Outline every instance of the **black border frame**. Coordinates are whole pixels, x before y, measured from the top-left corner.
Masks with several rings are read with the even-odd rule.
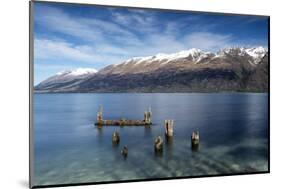
[[[93,185],[104,184],[125,183],[138,182],[151,181],[172,180],[179,179],[202,178],[232,176],[248,175],[263,174],[270,173],[270,15],[259,15],[249,14],[231,13],[217,12],[201,11],[185,10],[169,9],[159,8],[137,7],[130,6],[112,5],[93,4],[87,3],[59,2],[54,1],[34,0],[30,0],[29,3],[29,188],[40,188],[63,187],[74,186]],[[31,165],[32,165],[33,151],[33,96],[34,68],[33,70],[34,62],[34,36],[33,19],[34,21],[33,12],[33,4],[37,2],[41,3],[58,4],[75,5],[84,6],[114,8],[130,8],[144,10],[156,10],[167,11],[182,12],[210,14],[221,15],[245,16],[262,17],[267,18],[268,22],[268,85],[268,170],[266,171],[234,173],[226,174],[207,175],[189,176],[158,178],[139,179],[110,181],[92,182],[76,183],[62,184],[40,185],[32,185],[33,173]]]

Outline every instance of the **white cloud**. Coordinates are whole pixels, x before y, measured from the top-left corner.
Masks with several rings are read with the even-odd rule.
[[[198,48],[204,50],[209,50],[213,51],[221,48],[228,47],[233,45],[232,40],[232,36],[230,35],[226,35],[218,34],[207,32],[194,32],[184,37],[184,41],[185,41],[188,47],[193,48]]]
[[[81,61],[86,62],[90,62],[95,58],[97,58],[95,56],[90,54],[89,49],[90,51],[90,47],[82,46],[74,46],[71,44],[66,42],[60,41],[56,41],[44,39],[35,39],[35,45],[34,43],[35,48],[34,52],[36,60],[37,59],[72,59]]]
[[[117,24],[107,21],[95,18],[89,18],[75,17],[68,14],[60,9],[46,6],[42,7],[38,6],[35,10],[35,19],[36,23],[40,24],[40,26],[52,31],[58,32],[64,34],[78,38],[83,40],[86,42],[99,43],[103,43],[108,41],[108,36],[117,35],[123,39],[124,43],[126,43],[126,39],[131,39],[137,42],[138,38],[133,33],[123,28]]]
[[[157,13],[153,10],[132,9],[128,9],[126,10],[130,13],[119,12],[117,8],[117,10],[113,9],[111,9],[112,21],[121,26],[129,30],[142,35],[142,34],[147,35],[145,34],[153,33],[152,34],[161,32],[161,28],[158,27],[162,24],[163,24],[157,15]]]
[[[34,44],[35,48],[34,49],[35,60],[43,60],[41,59],[49,60],[56,60],[64,61],[64,60],[80,62],[96,64],[100,64],[105,62],[109,63],[113,63],[116,62],[119,57],[117,58],[114,56],[103,56],[104,52],[99,52],[95,49],[90,46],[84,45],[76,45],[63,41],[44,39],[35,39]],[[118,52],[122,50],[118,49],[112,49],[114,48],[109,49],[105,48],[104,50],[105,52],[111,50],[114,52],[114,50]]]
[[[68,14],[66,14],[61,10],[56,8],[48,7],[41,8],[40,6],[39,6],[35,8],[35,22],[39,24],[48,30],[50,30],[61,33],[81,38],[87,40],[98,40],[100,35],[101,35],[100,31],[96,30],[90,30],[92,29],[88,26],[80,22],[76,19],[71,18]]]

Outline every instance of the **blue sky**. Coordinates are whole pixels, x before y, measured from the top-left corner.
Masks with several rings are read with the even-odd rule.
[[[105,7],[88,6],[68,4],[35,2],[34,11],[34,81],[35,85],[52,75],[63,70],[79,68],[94,68],[98,70],[110,64],[119,63],[129,58],[137,56],[147,56],[159,53],[172,53],[192,48],[198,48],[202,50],[214,52],[222,48],[236,46],[251,47],[260,46],[267,47],[267,36],[268,34],[266,17],[249,16],[239,16],[190,12],[168,11],[163,11],[148,9],[136,9]]]

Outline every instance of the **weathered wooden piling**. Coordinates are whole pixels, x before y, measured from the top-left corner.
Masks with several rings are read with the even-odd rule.
[[[172,120],[165,120],[165,133],[166,137],[173,137],[173,131],[174,121]]]
[[[96,117],[97,120],[95,124],[95,125],[100,126],[102,126],[103,120],[103,110],[102,106],[100,106],[98,111],[97,114],[97,119]]]
[[[121,149],[121,154],[125,157],[127,157],[128,153],[128,149],[127,146],[124,146],[122,150]]]
[[[112,135],[112,141],[114,144],[118,144],[120,141],[120,136],[118,132],[114,132]]]
[[[154,144],[154,148],[156,152],[158,151],[162,151],[163,149],[163,141],[161,137],[162,136],[159,136],[155,139]]]
[[[195,131],[197,132],[192,132],[191,139],[191,147],[193,151],[197,151],[199,148],[199,131]]]
[[[149,110],[144,112],[144,122],[147,124],[151,124],[151,120],[152,112],[150,107]]]

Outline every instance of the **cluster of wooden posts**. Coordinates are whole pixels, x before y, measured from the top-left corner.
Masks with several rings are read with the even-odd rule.
[[[102,108],[101,106],[97,114],[97,120],[95,124],[95,125],[99,127],[106,126],[148,126],[152,125],[151,119],[152,115],[151,109],[149,107],[149,110],[144,112],[144,119],[142,120],[128,120],[124,119],[116,120],[103,120],[102,112]],[[174,120],[165,120],[164,123],[165,133],[165,137],[167,141],[172,141],[172,139],[174,135]],[[197,131],[192,133],[191,138],[191,149],[196,152],[199,148],[199,132]],[[154,141],[154,151],[158,153],[163,151],[163,140],[161,136],[157,136]],[[115,131],[112,135],[112,143],[115,144],[119,144],[120,140],[120,135],[119,133]],[[125,157],[129,156],[128,155],[128,147],[126,146],[125,145],[121,151],[121,154]]]
[[[172,137],[173,139],[173,134],[174,122],[173,120],[165,120],[165,136],[167,141],[171,141]],[[197,151],[199,148],[199,132],[197,131],[195,132],[193,132],[191,136],[191,148],[193,151]],[[154,141],[154,149],[156,153],[162,152],[163,150],[164,141],[163,140],[161,136],[157,136]],[[112,143],[115,144],[119,144],[120,140],[120,135],[116,130],[112,135]],[[121,152],[121,154],[125,157],[127,157],[128,153],[128,147],[126,146],[124,146]]]
[[[174,120],[165,120],[164,124],[165,128],[165,136],[167,141],[173,141],[170,139],[172,139],[174,131]],[[193,151],[197,151],[199,148],[199,132],[197,131],[195,132],[193,132],[191,136],[191,147]],[[154,142],[154,148],[156,152],[161,152],[163,149],[163,140],[161,136],[157,136]]]
[[[112,143],[115,144],[119,144],[120,140],[120,136],[118,132],[115,131],[112,135]],[[126,146],[125,145],[121,151],[121,154],[126,158],[128,154],[128,147]]]

